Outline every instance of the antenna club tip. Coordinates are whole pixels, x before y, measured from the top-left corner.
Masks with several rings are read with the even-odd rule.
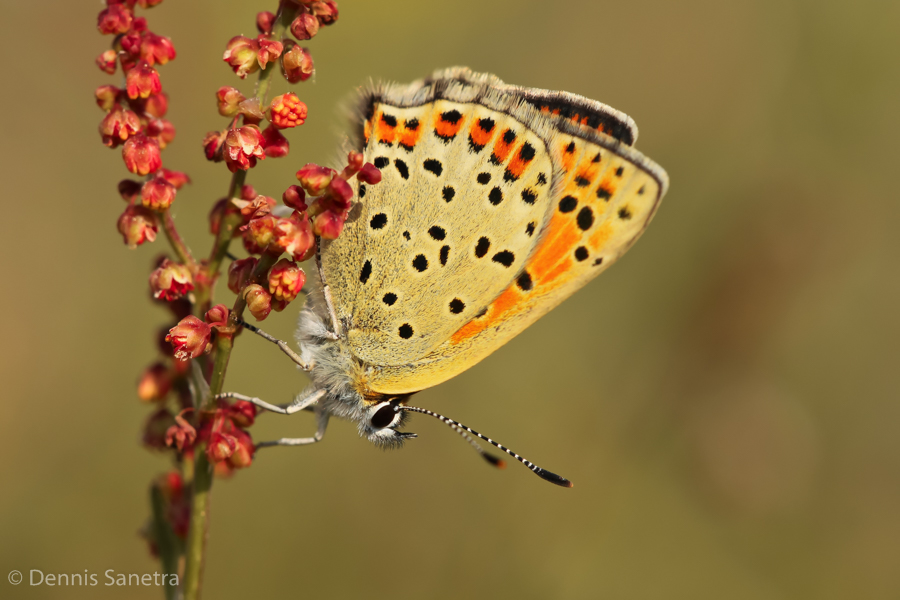
[[[570,481],[567,481],[564,487],[568,488],[572,488],[574,487],[574,483]]]
[[[498,469],[506,469],[507,465],[506,461],[503,460],[499,458],[495,464]]]

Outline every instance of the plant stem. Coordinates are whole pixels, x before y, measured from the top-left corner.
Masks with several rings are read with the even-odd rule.
[[[191,518],[185,555],[186,560],[183,581],[183,600],[199,600],[209,519],[210,496],[213,477],[213,470],[204,452],[198,451],[195,456],[191,504]],[[210,394],[200,404],[197,414],[199,420],[202,409],[211,408],[216,395],[222,392],[227,367],[233,345],[233,331],[237,329],[236,319],[242,316],[246,303],[242,295],[238,295],[229,318],[229,332],[220,332],[216,342],[215,357],[210,383]],[[226,255],[235,229],[241,222],[241,215],[223,215],[207,268],[207,284],[197,294],[197,305],[204,313],[212,303],[213,289],[223,260]],[[300,8],[291,2],[280,2],[278,14],[273,29],[272,39],[281,40]],[[277,60],[260,73],[256,92],[261,106],[265,107],[271,76],[278,67]],[[265,253],[260,258],[251,277],[254,282],[261,283],[278,257]],[[233,175],[229,189],[228,201],[240,195],[246,176],[246,171],[237,171]]]
[[[180,553],[179,543],[166,517],[166,502],[158,485],[151,485],[151,503],[153,514],[153,533],[165,577],[165,592],[167,600],[173,600],[177,599],[178,587],[168,584],[171,580],[170,575],[177,575],[178,558]]]
[[[166,209],[162,214],[163,229],[169,242],[180,261],[194,271],[196,263],[190,251],[178,232],[169,209]]]

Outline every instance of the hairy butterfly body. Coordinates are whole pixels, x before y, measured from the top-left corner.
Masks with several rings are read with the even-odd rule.
[[[352,143],[382,172],[383,180],[376,186],[358,185],[356,201],[340,238],[320,241],[317,256],[320,283],[301,312],[298,336],[300,355],[282,347],[311,376],[311,385],[291,405],[279,408],[251,398],[262,407],[289,413],[309,407],[319,414],[319,433],[313,438],[279,440],[270,444],[293,445],[321,440],[329,414],[356,421],[362,434],[377,444],[392,445],[415,435],[398,431],[409,411],[436,416],[469,440],[490,462],[501,462],[482,452],[469,433],[496,445],[554,484],[571,485],[455,421],[405,404],[411,394],[448,380],[486,357],[612,264],[636,241],[652,218],[669,184],[664,171],[632,147],[638,132],[631,118],[602,104],[572,94],[509,86],[495,77],[455,67],[409,85],[374,86],[363,91]]]

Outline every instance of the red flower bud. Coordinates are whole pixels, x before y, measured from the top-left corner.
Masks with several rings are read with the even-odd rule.
[[[133,15],[131,10],[126,6],[122,4],[112,4],[98,14],[98,29],[101,34],[119,34],[127,32],[132,27]]]
[[[114,86],[108,85],[104,85],[98,87],[95,91],[96,104],[103,110],[108,112],[112,110],[116,105],[117,100],[121,91]]]
[[[127,169],[132,173],[139,175],[145,175],[155,172],[161,168],[162,164],[159,144],[156,140],[140,134],[128,138],[123,147],[123,156]]]
[[[380,182],[382,178],[381,171],[372,164],[367,162],[361,169],[357,175],[357,179],[363,183],[372,184],[376,184]]]
[[[336,2],[333,0],[326,0],[324,1],[313,2],[310,8],[322,25],[332,25],[338,18],[338,8]]]
[[[250,184],[246,184],[242,186],[241,193],[240,197],[245,200],[252,200],[256,199],[258,195],[254,187]]]
[[[227,86],[223,86],[216,93],[219,114],[228,117],[233,116],[238,113],[239,109],[238,105],[246,99],[240,91],[233,87]]]
[[[292,34],[297,39],[303,41],[311,39],[315,36],[319,29],[320,22],[313,14],[303,12],[291,24],[290,29]]]
[[[193,280],[190,270],[184,265],[165,259],[161,265],[149,275],[149,282],[154,298],[170,301],[180,298],[194,289]]]
[[[248,73],[254,73],[259,67],[259,63],[257,57],[259,50],[259,44],[255,40],[242,36],[235,36],[228,43],[223,58],[240,78],[244,79]]]
[[[244,468],[250,466],[255,451],[256,450],[248,433],[240,429],[236,429],[232,432],[237,442],[234,452],[228,459],[229,465],[235,468]]]
[[[296,176],[303,188],[312,196],[317,196],[324,192],[330,183],[335,174],[334,170],[326,167],[322,167],[313,163],[309,163],[296,172]]]
[[[250,284],[244,288],[243,295],[247,308],[256,319],[260,321],[265,319],[271,311],[271,295],[261,286],[257,284]]]
[[[160,149],[163,149],[174,140],[176,132],[173,124],[165,119],[153,119],[149,121],[144,133],[158,142]]]
[[[174,200],[176,193],[176,187],[161,177],[155,177],[142,185],[141,196],[142,204],[148,208],[157,211],[163,211],[168,209]]]
[[[119,43],[122,47],[123,53],[129,56],[122,56],[124,70],[127,71],[140,57],[140,47],[142,39],[142,34],[133,28],[119,39]],[[126,60],[132,64],[126,67]]]
[[[232,173],[238,170],[247,170],[256,165],[256,159],[265,159],[265,152],[263,146],[263,137],[258,126],[252,125],[246,125],[239,128],[232,128],[228,130],[223,149],[226,164]]]
[[[289,219],[277,219],[275,230],[276,239],[274,243],[277,249],[292,255],[295,260],[300,261],[307,260],[314,250],[315,240],[306,214],[295,212]]]
[[[274,299],[288,303],[295,299],[300,292],[305,282],[305,274],[296,263],[282,257],[271,269],[268,276],[268,289]]]
[[[335,239],[340,235],[346,218],[333,211],[324,211],[316,216],[313,221],[312,226],[313,232],[318,236],[325,239]]]
[[[271,12],[267,11],[257,13],[256,18],[256,23],[259,33],[268,34],[272,32],[275,19],[275,15]]]
[[[156,362],[145,369],[138,383],[138,396],[142,401],[147,402],[161,400],[165,398],[171,388],[171,377],[168,369],[164,363]]]
[[[213,432],[210,436],[206,450],[207,456],[210,462],[215,464],[230,458],[237,448],[237,439],[233,436],[229,434],[218,432]]]
[[[134,99],[139,97],[146,98],[152,94],[157,94],[161,92],[162,88],[157,71],[145,62],[141,62],[133,68],[128,71],[126,75],[126,90],[128,97]]]
[[[249,223],[251,220],[264,217],[272,213],[272,209],[276,206],[276,202],[273,198],[262,195],[258,195],[251,201],[234,199],[231,203],[240,208],[240,212],[245,223]]]
[[[334,176],[329,184],[327,192],[332,199],[334,205],[343,210],[349,210],[353,196],[353,192],[352,188],[346,180],[339,176]]]
[[[205,315],[205,320],[214,328],[218,328],[226,326],[230,311],[224,304],[218,304],[207,311]]]
[[[224,143],[227,133],[223,131],[213,131],[208,133],[207,133],[203,141],[204,152],[207,159],[214,162],[219,162],[223,159]]]
[[[360,152],[350,151],[348,154],[348,163],[341,176],[345,179],[349,179],[358,173],[362,168],[364,164],[364,155]]]
[[[236,260],[231,263],[228,272],[228,279],[227,283],[228,287],[233,293],[238,294],[249,280],[250,276],[255,268],[258,261],[255,257],[248,257],[248,258]]]
[[[136,199],[142,188],[142,183],[132,180],[121,180],[117,187],[119,193],[126,202],[133,203]]]
[[[139,33],[147,31],[147,22],[145,17],[135,17],[132,23],[131,31]],[[107,0],[108,5],[113,3],[126,4],[133,8],[135,2],[131,0]]]
[[[250,220],[247,224],[241,227],[245,240],[251,243],[253,247],[263,250],[271,243],[275,240],[275,227],[277,219],[271,215],[264,215]]]
[[[166,115],[168,107],[168,96],[165,92],[158,94],[154,94],[148,97],[144,102],[144,112],[151,117],[162,118]]]
[[[183,418],[184,410],[183,412],[175,417],[176,424],[169,427],[166,433],[166,445],[170,447],[174,446],[181,452],[192,447],[197,437],[197,432],[195,428]]]
[[[286,156],[289,152],[289,142],[273,124],[262,131],[263,141],[263,145],[265,149],[266,157],[277,158]]]
[[[174,186],[176,190],[180,189],[186,184],[191,182],[190,178],[186,173],[162,168],[158,175]]]
[[[295,45],[282,54],[282,71],[286,79],[291,83],[295,83],[308,80],[314,74],[314,64],[311,56],[307,49]]]
[[[163,65],[176,57],[176,52],[174,46],[169,38],[147,31],[142,38],[139,52],[140,58],[144,60],[150,65],[158,63]]]
[[[134,112],[116,106],[113,110],[108,113],[100,123],[99,130],[104,145],[112,148],[117,146],[129,139],[133,136],[141,132],[142,126],[138,117]]]
[[[96,57],[96,65],[103,71],[108,74],[115,74],[118,55],[114,50],[107,50]]]
[[[129,248],[134,248],[148,241],[152,242],[155,240],[158,230],[155,214],[148,209],[142,206],[137,206],[129,205],[120,217],[117,224],[118,230],[122,235],[124,241]]]
[[[305,191],[299,186],[291,184],[283,194],[282,199],[283,203],[287,206],[301,212],[305,211],[308,208],[305,202],[306,196]]]
[[[166,339],[173,345],[175,358],[179,360],[186,360],[190,358],[195,358],[208,351],[211,347],[210,343],[211,329],[209,325],[193,315],[189,315],[183,319],[174,327],[170,329]]]
[[[281,42],[268,39],[262,34],[257,37],[257,42],[259,46],[259,51],[257,55],[257,60],[260,68],[265,69],[268,64],[275,61],[281,56],[283,49],[283,45]]]
[[[228,408],[228,415],[232,422],[239,427],[245,428],[253,425],[257,413],[257,409],[255,405],[246,401],[237,401]]]
[[[163,449],[167,446],[166,441],[166,434],[168,429],[174,422],[173,415],[167,410],[163,408],[151,414],[145,423],[142,438],[142,443],[149,448],[154,449]]]
[[[273,125],[283,129],[295,127],[301,125],[305,122],[307,115],[307,107],[294,93],[287,93],[275,97],[272,102],[270,112],[270,119]]]

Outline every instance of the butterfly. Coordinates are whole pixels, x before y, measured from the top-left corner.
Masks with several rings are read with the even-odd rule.
[[[279,345],[309,376],[312,383],[289,404],[279,406],[236,394],[225,394],[286,415],[308,409],[318,416],[314,437],[281,439],[256,446],[309,444],[322,440],[330,415],[356,422],[360,435],[381,446],[396,446],[417,434],[400,431],[412,412],[436,417],[462,435],[488,462],[501,467],[504,462],[483,450],[473,436],[498,447],[548,481],[571,488],[569,480],[543,469],[487,437],[452,419],[407,403],[413,394],[455,377],[493,352],[611,265],[639,238],[651,220],[669,184],[665,171],[632,147],[639,131],[630,117],[605,105],[574,94],[508,85],[495,76],[452,67],[408,85],[370,85],[361,91],[350,143],[383,173],[379,185],[358,184],[355,202],[341,235],[335,240],[317,240],[317,282],[299,316],[299,353],[249,324],[245,326]]]

